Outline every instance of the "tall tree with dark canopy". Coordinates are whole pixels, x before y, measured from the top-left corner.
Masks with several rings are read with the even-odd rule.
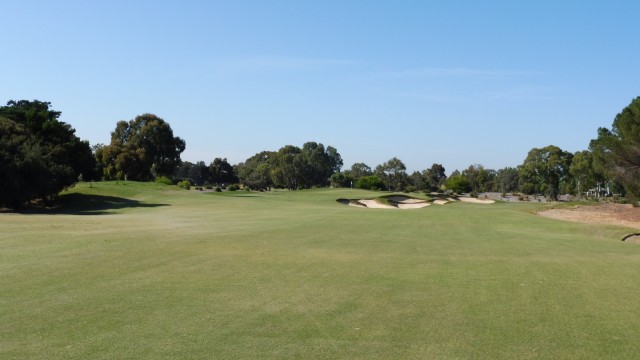
[[[554,200],[557,200],[561,183],[569,180],[570,175],[569,171],[573,156],[570,152],[564,151],[556,146],[550,145],[542,148],[535,148],[529,151],[528,156],[518,168],[519,175],[521,183],[521,191],[530,194],[540,192],[545,194]]]
[[[392,190],[401,191],[404,185],[404,181],[407,176],[406,171],[406,165],[399,159],[394,157],[386,162],[377,166],[375,172],[385,183],[389,188],[388,190]]]
[[[304,173],[304,161],[301,148],[291,145],[287,145],[278,150],[278,151],[271,160],[271,178],[275,186],[280,188],[284,188],[292,190],[296,190],[302,186],[305,174]]]
[[[208,181],[211,183],[220,185],[225,184],[236,183],[238,179],[235,173],[233,166],[229,164],[226,158],[215,158],[213,162],[209,165],[208,170]]]
[[[372,171],[371,167],[370,167],[364,163],[354,163],[349,170],[344,171],[352,178],[356,181],[362,177],[366,176],[370,176],[373,175],[373,171]]]
[[[598,128],[598,138],[591,141],[589,148],[593,154],[593,161],[596,168],[601,167],[607,176],[622,184],[626,190],[628,194],[637,198],[640,197],[640,97],[637,97],[615,117],[611,130],[604,128]]]
[[[97,161],[103,162],[105,177],[109,179],[122,179],[126,177],[131,180],[147,181],[159,176],[171,176],[175,171],[181,162],[180,155],[185,149],[185,141],[179,137],[174,137],[170,125],[162,119],[152,114],[143,114],[130,121],[119,121],[111,135],[111,143],[103,148]]]
[[[429,191],[437,191],[442,184],[443,184],[447,177],[445,173],[445,168],[441,164],[433,163],[431,168],[427,169],[422,172],[423,178],[425,185]]]
[[[519,184],[519,174],[517,169],[510,167],[505,167],[505,168],[498,170],[496,174],[496,180],[497,190],[503,193],[517,191]]]
[[[271,168],[272,158],[275,157],[276,152],[263,151],[247,159],[245,162],[238,164],[234,167],[234,171],[243,185],[253,190],[269,190],[273,185],[270,174]]]
[[[0,108],[0,206],[16,208],[30,201],[39,199],[50,200],[62,190],[78,181],[80,174],[84,180],[92,180],[95,162],[88,142],[80,140],[75,134],[75,130],[70,125],[58,120],[61,112],[51,110],[49,102],[22,100],[18,101],[9,101],[6,106]]]
[[[329,146],[325,149],[324,144],[313,142],[306,142],[301,150],[301,154],[304,161],[304,187],[309,188],[313,186],[323,186],[327,185],[332,174],[339,171],[342,165],[342,160],[340,155],[335,148]]]

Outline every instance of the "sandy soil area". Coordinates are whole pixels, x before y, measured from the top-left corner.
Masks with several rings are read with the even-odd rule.
[[[368,208],[388,209],[395,209],[397,208],[393,206],[380,203],[375,200],[358,200],[358,202],[363,204]]]
[[[481,199],[462,197],[458,199],[453,198],[443,199],[437,199],[432,201],[414,198],[401,195],[388,196],[389,204],[373,199],[350,200],[346,199],[339,199],[338,201],[346,205],[358,207],[382,209],[414,209],[427,207],[433,204],[440,205],[444,205],[449,203],[458,201],[482,204],[491,204],[495,202],[494,200],[486,199]]]
[[[459,200],[463,202],[477,203],[480,204],[492,204],[496,202],[494,200],[486,199],[482,199],[466,197],[460,197]]]
[[[631,205],[613,204],[600,204],[591,206],[590,205],[584,206],[580,205],[572,208],[564,209],[552,209],[539,212],[538,214],[545,217],[569,221],[587,223],[596,223],[617,225],[640,229],[640,208],[635,208]]]

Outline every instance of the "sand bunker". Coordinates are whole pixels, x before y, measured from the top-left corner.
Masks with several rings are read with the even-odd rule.
[[[460,197],[459,200],[463,202],[473,203],[482,204],[492,204],[496,202],[494,200],[486,199],[481,199],[466,197]]]
[[[411,203],[403,204],[401,203],[397,205],[398,208],[403,209],[414,209],[426,207],[431,205],[432,204],[425,202],[421,202],[423,203]]]
[[[622,238],[622,241],[630,243],[633,243],[640,244],[640,233],[634,233],[627,235]]]
[[[415,198],[403,195],[392,195],[374,199],[360,199],[356,200],[338,199],[337,201],[343,204],[356,207],[378,209],[415,209],[427,207],[433,204],[444,205],[452,202],[456,202],[460,201],[465,202],[481,204],[491,204],[495,202],[494,200],[469,198],[463,197],[458,199],[450,197],[451,198],[439,198],[427,200]]]
[[[388,209],[392,209],[396,208],[395,206],[384,204],[379,202],[375,200],[359,200],[358,202],[362,203],[363,204],[368,208]]]

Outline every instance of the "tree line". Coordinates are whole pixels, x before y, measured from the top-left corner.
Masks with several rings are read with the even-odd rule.
[[[311,141],[299,146],[287,145],[275,151],[261,151],[235,166],[220,156],[207,165],[203,160],[193,163],[181,160],[180,155],[186,148],[186,141],[174,135],[169,123],[153,114],[140,115],[129,121],[118,121],[108,144],[91,145],[76,136],[72,126],[58,120],[62,112],[52,110],[49,102],[21,100],[8,102],[6,106],[0,107],[0,207],[16,208],[33,201],[51,201],[62,190],[78,181],[121,180],[150,181],[161,178],[173,182],[186,181],[195,185],[241,185],[246,189],[260,191],[281,188],[292,190],[326,186],[407,192],[418,191],[430,192],[451,190],[458,193],[519,192],[526,194],[543,194],[555,200],[560,194],[593,195],[618,194],[636,199],[640,196],[640,96],[615,116],[611,129],[599,127],[596,139],[591,140],[588,149],[572,153],[553,145],[531,149],[521,165],[496,170],[486,169],[480,164],[473,164],[461,171],[455,170],[448,177],[442,164],[434,163],[429,168],[408,174],[404,163],[396,157],[373,167],[359,161],[342,172],[343,160],[336,148]]]

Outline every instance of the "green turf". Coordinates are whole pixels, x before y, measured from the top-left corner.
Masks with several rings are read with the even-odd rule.
[[[500,203],[489,205],[458,203],[412,210],[364,209],[341,205],[336,199],[375,198],[379,193],[345,189],[255,193],[206,193],[155,184],[108,183],[80,184],[63,197],[64,206],[55,210],[0,215],[0,359],[68,359],[181,358],[252,359],[256,358],[349,359],[634,359],[640,357],[640,285],[640,246],[619,241],[630,230],[619,227],[562,222],[531,215],[547,205]]]

